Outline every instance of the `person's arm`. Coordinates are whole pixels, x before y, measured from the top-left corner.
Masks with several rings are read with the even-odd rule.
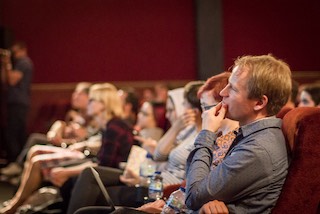
[[[60,187],[70,178],[78,175],[86,168],[90,166],[97,166],[97,164],[90,161],[75,166],[69,167],[57,167],[52,169],[50,173],[50,181],[55,185],[59,187]]]
[[[199,214],[204,214],[208,213],[215,214],[228,214],[229,212],[227,206],[221,201],[213,200],[215,201],[211,201],[202,206],[200,210],[199,209]]]
[[[187,109],[184,114],[179,117],[172,125],[169,129],[159,141],[155,150],[154,155],[154,160],[159,161],[164,161],[163,156],[168,156],[170,153],[172,149],[176,147],[175,140],[176,142],[176,138],[180,131],[187,127],[187,126],[191,125],[195,123],[195,113],[193,109]]]
[[[141,147],[148,151],[153,157],[154,153],[154,152],[157,146],[157,141],[153,139],[149,138],[145,138],[140,136],[134,136],[134,139],[140,142],[141,143]]]
[[[195,141],[195,149],[190,154],[187,160],[187,168],[186,172],[187,176],[186,195],[186,205],[193,210],[197,210],[201,208],[201,206],[210,201],[215,199],[225,201],[220,197],[219,193],[224,194],[224,190],[228,193],[225,186],[229,181],[231,174],[228,170],[228,167],[234,167],[231,165],[227,165],[222,168],[222,163],[211,171],[213,144],[217,138],[216,132],[225,116],[226,109],[220,104],[215,107],[207,111],[203,112],[202,119],[203,117],[202,130],[197,137]]]
[[[58,120],[54,122],[50,128],[50,129],[47,133],[47,137],[48,141],[52,143],[54,145],[60,146],[62,141],[63,130],[66,126],[66,123],[64,121]]]
[[[135,185],[140,183],[141,179],[142,179],[144,178],[139,178],[141,177],[130,169],[126,169],[123,174],[124,175],[120,175],[120,181],[124,183],[128,186],[135,186]]]
[[[17,70],[6,70],[7,83],[12,86],[13,86],[17,85],[19,81],[23,78],[23,73],[21,71]]]
[[[142,211],[146,213],[161,213],[162,210],[165,204],[166,204],[164,200],[155,200],[157,201],[147,203],[142,206],[137,208],[137,210]]]
[[[188,168],[187,175],[186,205],[193,210],[197,210],[206,203],[212,200],[219,200],[229,204],[258,190],[270,183],[270,174],[272,174],[271,162],[266,162],[266,160],[270,160],[269,155],[264,148],[259,145],[254,139],[248,140],[244,142],[240,142],[224,160],[224,161],[212,170],[210,169],[212,158],[212,153],[209,146],[205,145],[205,143],[209,144],[214,138],[214,133],[204,130],[203,130],[197,138],[196,141],[196,148],[189,156],[187,164]]]
[[[81,151],[88,150],[92,155],[96,155],[101,147],[101,136],[102,135],[98,134],[94,136],[91,136],[88,140],[84,141],[77,142],[69,146],[68,145],[68,149],[77,151]]]
[[[5,82],[6,81],[9,85],[14,86],[23,78],[23,72],[18,69],[13,69],[13,67],[10,60],[11,55],[9,54],[5,56],[2,56],[2,63],[4,67],[4,72],[3,77]]]

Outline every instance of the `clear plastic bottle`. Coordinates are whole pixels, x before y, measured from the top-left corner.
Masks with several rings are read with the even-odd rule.
[[[164,214],[184,213],[188,212],[187,211],[187,208],[185,204],[185,188],[181,187],[179,189],[171,193],[170,197],[169,198],[166,203],[166,204],[163,208],[161,213]]]
[[[162,172],[156,171],[153,176],[150,183],[149,188],[149,199],[153,200],[157,200],[162,198],[163,194],[163,179],[161,175],[161,173]]]
[[[151,178],[155,172],[156,170],[156,164],[152,159],[152,155],[148,153],[146,156],[146,159],[141,163],[140,168],[140,176],[143,177],[140,183],[140,186],[150,187],[149,186]]]

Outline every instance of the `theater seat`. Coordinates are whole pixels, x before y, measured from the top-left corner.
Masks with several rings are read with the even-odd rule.
[[[294,108],[290,107],[284,106],[286,107],[284,107],[277,113],[276,117],[279,118],[283,119],[286,114],[291,110]]]
[[[291,162],[286,180],[282,192],[276,205],[272,212],[273,214],[288,213],[319,213],[320,189],[320,127],[320,108],[312,107],[298,107],[288,112],[283,119],[283,131],[286,138],[289,154],[291,158]]]

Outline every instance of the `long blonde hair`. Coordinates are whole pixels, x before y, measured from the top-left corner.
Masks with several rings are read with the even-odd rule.
[[[100,102],[104,104],[105,110],[105,118],[108,121],[114,117],[123,118],[123,109],[121,100],[117,92],[117,88],[113,85],[109,83],[103,83],[101,84],[97,84],[93,85],[90,89],[89,96],[89,98]]]

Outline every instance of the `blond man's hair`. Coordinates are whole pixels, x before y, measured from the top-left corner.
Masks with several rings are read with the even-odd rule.
[[[247,80],[248,98],[251,99],[260,99],[264,95],[268,97],[267,110],[268,116],[275,115],[279,112],[282,107],[286,104],[290,96],[292,84],[291,77],[291,71],[288,65],[283,61],[274,57],[270,54],[269,55],[255,56],[245,56],[238,58],[235,62],[234,66],[238,66],[240,70],[248,70],[248,82]]]
[[[117,88],[113,85],[109,83],[101,83],[99,84],[94,84],[90,89],[89,95],[89,99],[93,99],[93,100],[101,102],[105,106],[106,118],[108,120],[112,119],[114,117],[122,118],[123,116],[123,108],[121,100],[117,92]]]

